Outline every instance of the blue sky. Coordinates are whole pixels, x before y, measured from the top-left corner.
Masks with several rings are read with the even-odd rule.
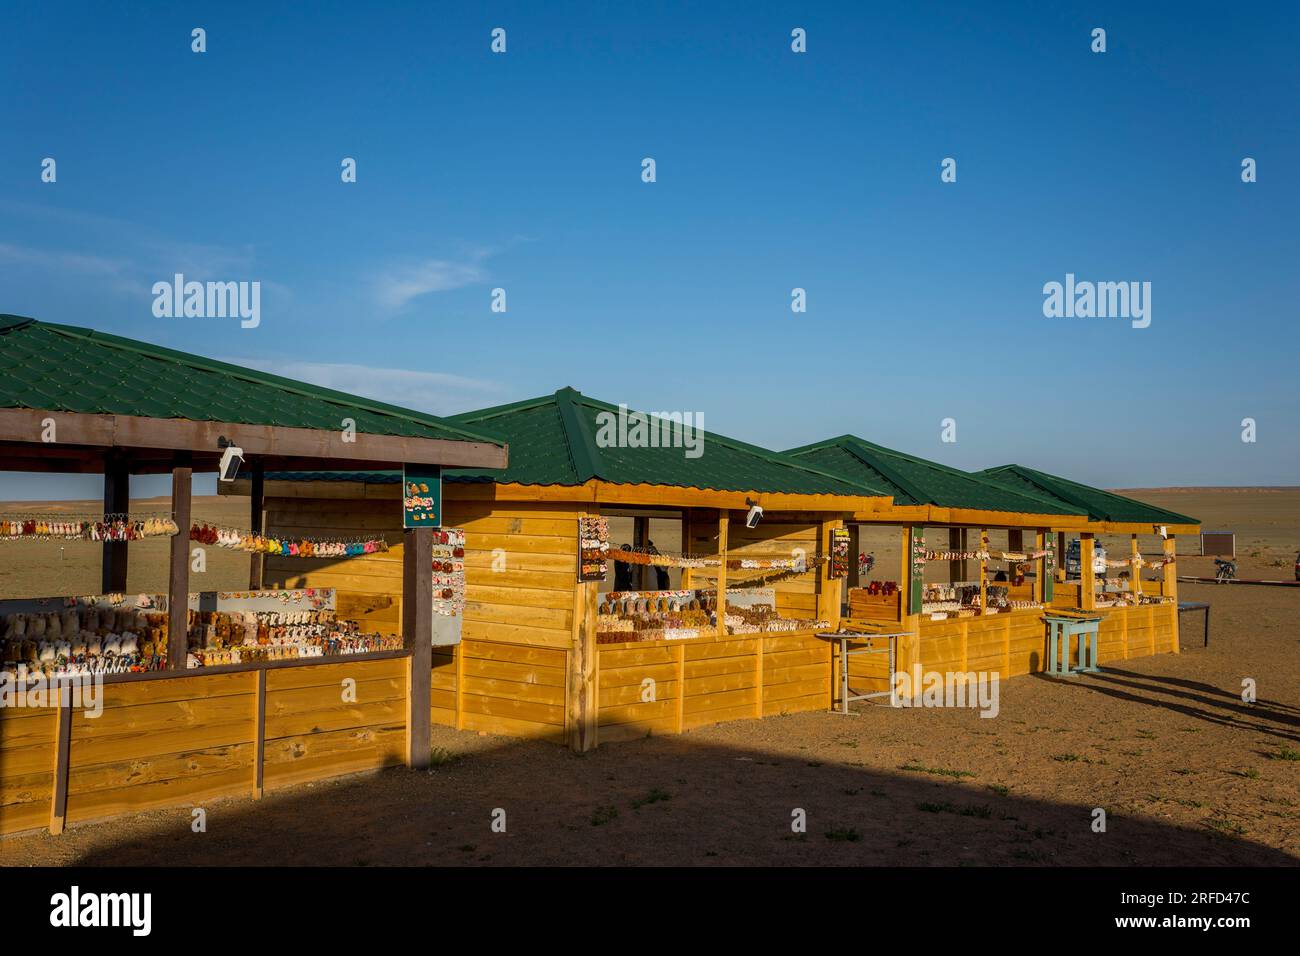
[[[778,449],[846,432],[969,469],[1016,461],[1102,485],[1295,484],[1300,455],[1295,306],[1300,299],[1300,125],[1300,17],[1294,4],[841,4],[51,4],[8,8],[0,46],[0,311],[102,329],[444,413],[530,397],[567,385],[632,407],[702,412],[710,429]],[[150,287],[179,271],[194,279],[262,282],[262,326],[242,331],[231,319],[155,319]],[[1085,280],[1152,282],[1152,326],[1138,330],[1122,319],[1044,318],[1042,286],[1070,272]],[[507,29],[507,54],[489,52],[491,28]],[[358,160],[358,183],[340,183],[342,157]],[[190,30],[206,28],[208,53],[190,52]],[[491,288],[506,289],[508,313],[489,311]],[[957,183],[940,183],[942,158],[958,160]],[[808,53],[790,52],[792,28],[807,29]],[[57,159],[58,183],[40,182],[40,161]],[[790,312],[793,287],[807,289],[808,313]],[[1090,52],[1090,30],[1107,29],[1107,53]],[[1240,182],[1245,156],[1258,160],[1258,183]],[[940,421],[957,419],[957,443],[940,442]],[[1257,420],[1258,442],[1240,441],[1242,418]],[[640,181],[645,156],[657,160],[657,183]],[[0,498],[23,494],[23,479],[8,478]]]

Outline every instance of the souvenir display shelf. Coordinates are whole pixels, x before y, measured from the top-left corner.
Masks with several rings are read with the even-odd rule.
[[[189,595],[187,668],[314,658],[323,658],[401,649],[403,645],[401,636],[367,632],[359,622],[338,618],[334,590],[327,588],[296,589],[200,593]]]
[[[968,618],[1017,611],[1040,610],[1045,606],[1036,601],[1013,598],[1009,583],[985,584],[985,604],[981,604],[980,586],[976,583],[934,584],[925,585],[921,614],[932,620],[943,620],[951,618]]]
[[[109,595],[0,600],[0,672],[19,679],[29,678],[131,673],[165,669],[167,665],[168,631],[167,598],[162,595]]]
[[[0,600],[0,673],[20,679],[92,675],[134,674],[168,670],[169,622],[166,595],[106,595]],[[187,610],[187,668],[332,657],[403,649],[401,636],[367,632],[359,622],[338,618],[333,589],[308,588],[275,590],[190,593]]]
[[[651,641],[708,638],[717,637],[717,589],[606,592],[597,607],[597,644],[615,644]],[[788,632],[828,627],[828,622],[783,618],[775,610],[775,591],[770,588],[728,589],[724,623],[728,635],[751,635]]]

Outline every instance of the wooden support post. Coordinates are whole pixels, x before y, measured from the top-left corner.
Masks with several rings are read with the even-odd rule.
[[[648,536],[648,517],[634,517],[633,549],[645,548],[650,540]],[[635,585],[637,590],[641,591],[650,590],[648,584],[651,579],[652,567],[643,564],[635,567],[636,577]]]
[[[250,503],[250,529],[256,534],[264,533],[264,464],[259,460],[252,464]],[[249,587],[253,590],[261,590],[263,583],[264,555],[259,552],[251,552],[250,559]]]
[[[676,661],[677,686],[675,716],[675,732],[679,734],[683,732],[684,726],[684,716],[686,657],[686,649],[685,642],[678,641]]]
[[[1138,596],[1142,593],[1141,582],[1141,566],[1138,561],[1134,560],[1130,562],[1131,589],[1135,603]],[[1140,559],[1140,549],[1138,536],[1135,532],[1131,537],[1131,559]]]
[[[71,731],[73,718],[71,703],[72,688],[68,686],[66,690],[61,688],[56,715],[56,736],[55,761],[49,832],[56,837],[64,831],[66,820],[69,775]]]
[[[412,652],[408,662],[407,716],[407,763],[410,768],[425,769],[431,763],[432,598],[432,552],[433,528],[423,527],[404,531],[402,617],[404,646]]]
[[[103,505],[105,514],[127,514],[130,509],[130,464],[125,452],[115,447],[106,454],[104,464]],[[128,559],[128,542],[106,542],[102,543],[101,584],[101,593],[124,593],[127,587]],[[184,536],[188,534],[188,524],[182,528]]]
[[[981,557],[978,563],[978,573],[980,604],[980,614],[984,615],[987,611],[987,558]],[[988,551],[989,537],[987,529],[979,529],[980,551]]]
[[[818,620],[825,620],[829,622],[831,630],[837,630],[840,623],[842,604],[842,579],[831,577],[831,561],[827,560],[819,563],[816,585],[816,616]],[[829,556],[832,545],[832,532],[841,529],[844,523],[842,519],[823,520],[818,523],[818,540],[821,553]]]
[[[594,749],[597,744],[598,726],[598,650],[596,642],[598,591],[599,581],[577,583],[574,598],[572,641],[569,655],[568,702],[569,747],[575,752],[582,753]]]
[[[1008,551],[1023,551],[1023,536],[1024,534],[1022,529],[1010,529],[1007,531],[1008,543]]]
[[[182,671],[186,669],[188,649],[188,605],[190,558],[190,543],[189,535],[192,513],[192,454],[184,452],[175,455],[172,475],[171,496],[173,515],[180,532],[170,538],[170,561],[168,599],[168,670]]]
[[[1066,582],[1066,533],[1063,531],[1057,533],[1056,564],[1056,581],[1062,583]]]
[[[901,560],[900,571],[901,603],[901,630],[907,634],[897,639],[895,667],[897,671],[911,674],[914,665],[920,662],[920,638],[921,618],[919,600],[913,605],[912,597],[914,585],[912,554],[915,543],[912,526],[904,526],[901,535]],[[913,696],[919,696],[921,687],[911,687]],[[889,674],[890,688],[892,692],[894,675]],[[924,528],[918,528],[920,535],[924,537]],[[923,591],[924,584],[923,579],[920,583]]]
[[[1096,605],[1096,596],[1095,592],[1096,580],[1093,564],[1095,553],[1095,541],[1093,533],[1083,532],[1080,539],[1080,607],[1085,610],[1094,610]]]
[[[464,730],[464,709],[463,705],[465,672],[464,665],[465,660],[464,643],[463,639],[458,643],[453,645],[455,682],[455,729]]]
[[[598,595],[599,581],[586,581],[575,584],[570,648],[567,656],[569,669],[567,680],[566,722],[568,729],[568,745],[573,752],[584,753],[596,748],[598,740],[598,648],[596,643]],[[580,513],[578,525],[591,514]]]
[[[848,526],[849,536],[849,570],[848,585],[850,589],[864,586],[860,576],[859,557],[861,553],[860,533],[861,525],[853,523]]]
[[[952,527],[948,529],[949,550],[955,552],[963,551],[965,545],[965,536],[961,528]],[[959,559],[949,561],[949,579],[952,584],[964,580],[965,568],[965,562]]]
[[[264,667],[255,671],[256,697],[255,754],[255,777],[252,795],[254,799],[261,799],[264,792],[265,732],[266,718],[266,686],[267,672]]]
[[[721,509],[718,514],[718,552],[720,559],[717,581],[717,594],[716,635],[720,638],[724,638],[727,634],[725,622],[728,548],[728,534],[730,517],[729,510]]]
[[[1169,607],[1173,630],[1172,637],[1172,653],[1180,653],[1179,616],[1178,612],[1177,583],[1177,564],[1172,562],[1164,565],[1163,569],[1163,593],[1170,602]],[[1176,536],[1170,533],[1163,541],[1162,552],[1167,559],[1176,559]]]
[[[1047,560],[1045,556],[1035,561],[1036,567],[1035,581],[1032,594],[1035,602],[1043,604],[1049,603],[1047,599]],[[1034,551],[1045,551],[1047,534],[1043,529],[1037,529],[1034,536]]]
[[[689,508],[684,510],[682,518],[681,547],[683,554],[692,554],[693,525],[694,509]],[[694,569],[689,567],[681,569],[680,586],[681,590],[688,590],[694,588]]]

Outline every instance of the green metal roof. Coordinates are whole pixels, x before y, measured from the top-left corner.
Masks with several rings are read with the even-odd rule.
[[[580,485],[592,479],[621,484],[650,484],[726,491],[867,496],[888,496],[878,485],[829,473],[808,462],[797,461],[772,451],[709,432],[704,432],[701,456],[688,458],[683,447],[608,447],[597,441],[603,413],[619,414],[619,407],[584,396],[570,387],[547,396],[453,416],[447,420],[461,427],[482,428],[504,437],[510,448],[510,462],[504,471],[452,469],[443,473],[448,480],[486,480],[533,485]]]
[[[1013,488],[1049,495],[1062,502],[1085,510],[1091,520],[1146,524],[1201,524],[1198,519],[1164,509],[1127,497],[1018,465],[1012,464],[984,470],[981,474]]]
[[[786,455],[802,460],[830,472],[887,489],[898,505],[930,505],[1024,514],[1056,514],[1081,515],[1086,513],[1076,505],[1023,488],[1012,488],[976,473],[970,473],[874,444],[850,434],[786,451]]]
[[[344,417],[354,419],[358,433],[428,439],[476,441],[502,445],[500,437],[450,424],[437,417],[273,375],[84,328],[48,323],[12,315],[0,315],[0,407],[315,429],[337,431]]]

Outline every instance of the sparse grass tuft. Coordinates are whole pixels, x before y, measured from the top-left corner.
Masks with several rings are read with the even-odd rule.
[[[643,806],[659,802],[667,801],[671,799],[671,795],[665,791],[658,788],[653,788],[645,797],[633,801],[632,804],[633,809],[638,809]]]
[[[897,769],[906,771],[924,773],[933,775],[950,777],[958,779],[962,778],[975,777],[974,773],[965,771],[942,768],[931,768],[915,763],[908,763],[910,764],[899,765]]]
[[[855,828],[849,827],[847,828],[841,827],[826,831],[824,835],[829,840],[836,842],[859,842],[861,839],[861,835]]]

